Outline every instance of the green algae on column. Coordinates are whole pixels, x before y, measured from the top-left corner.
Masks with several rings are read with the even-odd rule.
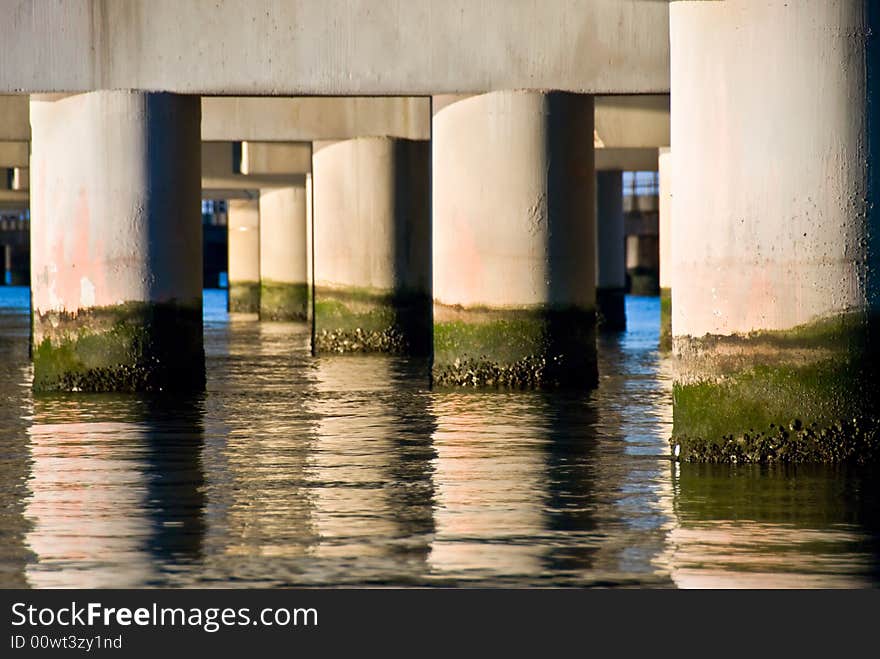
[[[534,389],[565,387],[593,388],[598,380],[596,361],[596,315],[594,311],[578,310],[468,310],[445,308],[435,305],[433,381],[434,386]]]
[[[261,281],[259,308],[261,320],[284,321],[303,321],[308,319],[309,287],[307,283],[294,283],[278,282],[265,279]]]
[[[870,340],[877,321],[856,313],[804,325],[785,331],[763,331],[740,336],[675,339],[679,376],[673,390],[673,435],[670,441],[674,458],[688,462],[870,462],[878,459],[877,353]]]
[[[85,309],[75,312],[47,312],[34,314],[33,387],[35,391],[133,392],[138,391],[201,390],[205,386],[204,352],[202,338],[202,310],[200,302],[191,304],[129,302],[118,305]]]

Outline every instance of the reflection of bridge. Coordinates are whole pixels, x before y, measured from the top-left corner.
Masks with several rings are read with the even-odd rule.
[[[658,2],[647,0],[574,0],[563,3],[456,2],[338,3],[292,0],[264,12],[232,0],[216,7],[159,0],[112,3],[82,0],[44,6],[22,0],[1,25],[0,91],[9,94],[0,110],[0,135],[13,176],[0,201],[31,204],[36,388],[202,388],[200,196],[231,199],[230,275],[233,304],[274,318],[311,319],[315,351],[386,351],[433,356],[434,383],[454,386],[591,387],[596,383],[596,320],[613,325],[624,280],[620,170],[661,169],[660,285],[666,295],[679,372],[675,434],[682,459],[776,460],[780,444],[795,443],[784,459],[838,459],[876,430],[875,351],[870,345],[876,284],[874,160],[880,147],[870,120],[876,26],[861,0]],[[210,9],[211,42],[181,36],[200,34]],[[227,44],[256,44],[232,59]],[[53,43],[35,57],[32,44]],[[88,359],[78,343],[88,334]]]

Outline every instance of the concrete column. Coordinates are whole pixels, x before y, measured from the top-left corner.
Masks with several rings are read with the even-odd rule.
[[[316,144],[313,159],[315,309],[315,335],[314,348],[316,352],[385,352],[430,355],[431,341],[430,142],[385,138],[358,138],[326,145]]]
[[[436,385],[521,387],[594,386],[597,380],[595,333],[596,235],[592,97],[562,93],[496,92],[460,100],[441,108],[433,118],[434,354],[433,380]]]
[[[31,97],[30,112],[32,131],[32,157],[31,216],[34,389],[39,390],[98,391],[147,391],[203,388],[205,379],[202,328],[202,253],[200,199],[200,106],[198,97],[123,91],[102,91],[64,97]]]
[[[672,272],[672,241],[671,237],[672,215],[672,191],[671,187],[672,171],[672,157],[670,148],[660,148],[658,157],[659,179],[659,273],[661,308],[660,349],[666,351],[670,350],[672,346],[672,329],[671,320],[672,298],[671,290]]]
[[[722,2],[676,2],[671,4],[672,150],[672,191],[675,207],[675,231],[672,236],[673,346],[675,361],[673,454],[684,460],[777,461],[836,461],[877,459],[877,322],[880,222],[877,176],[880,142],[874,108],[879,97],[877,8],[860,0],[765,1],[729,0]]]
[[[623,331],[626,327],[625,304],[626,270],[625,239],[622,172],[618,170],[596,172],[597,182],[597,277],[596,300],[599,324],[602,329],[612,331]]]
[[[260,309],[260,232],[259,221],[260,215],[259,200],[239,199],[228,201],[228,255],[229,311],[240,313],[258,313]]]
[[[303,184],[288,187],[261,190],[259,204],[260,232],[260,317],[264,320],[301,321],[307,319],[309,294],[308,287],[306,229],[306,190]]]

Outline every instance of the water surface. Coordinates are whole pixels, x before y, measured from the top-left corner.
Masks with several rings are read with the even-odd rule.
[[[880,579],[880,523],[877,481],[870,472],[815,467],[791,469],[674,465],[666,457],[672,417],[669,363],[658,353],[659,299],[627,298],[628,332],[599,339],[600,387],[590,394],[430,391],[426,364],[390,357],[311,357],[306,326],[227,316],[225,291],[205,291],[207,393],[192,397],[69,394],[33,396],[29,386],[27,289],[0,288],[0,587],[232,587],[374,585],[425,586],[875,587]]]

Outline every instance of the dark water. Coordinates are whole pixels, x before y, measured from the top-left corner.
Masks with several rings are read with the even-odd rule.
[[[208,393],[191,399],[117,395],[31,395],[27,346],[27,289],[0,289],[0,586],[69,587],[360,585],[482,585],[852,587],[875,586],[880,578],[880,522],[877,480],[869,473],[819,468],[779,470],[672,465],[666,457],[671,415],[669,364],[656,352],[660,301],[649,298],[627,299],[628,333],[600,341],[601,386],[591,394],[431,392],[424,365],[387,357],[311,358],[305,326],[226,317],[223,291],[205,291]]]

